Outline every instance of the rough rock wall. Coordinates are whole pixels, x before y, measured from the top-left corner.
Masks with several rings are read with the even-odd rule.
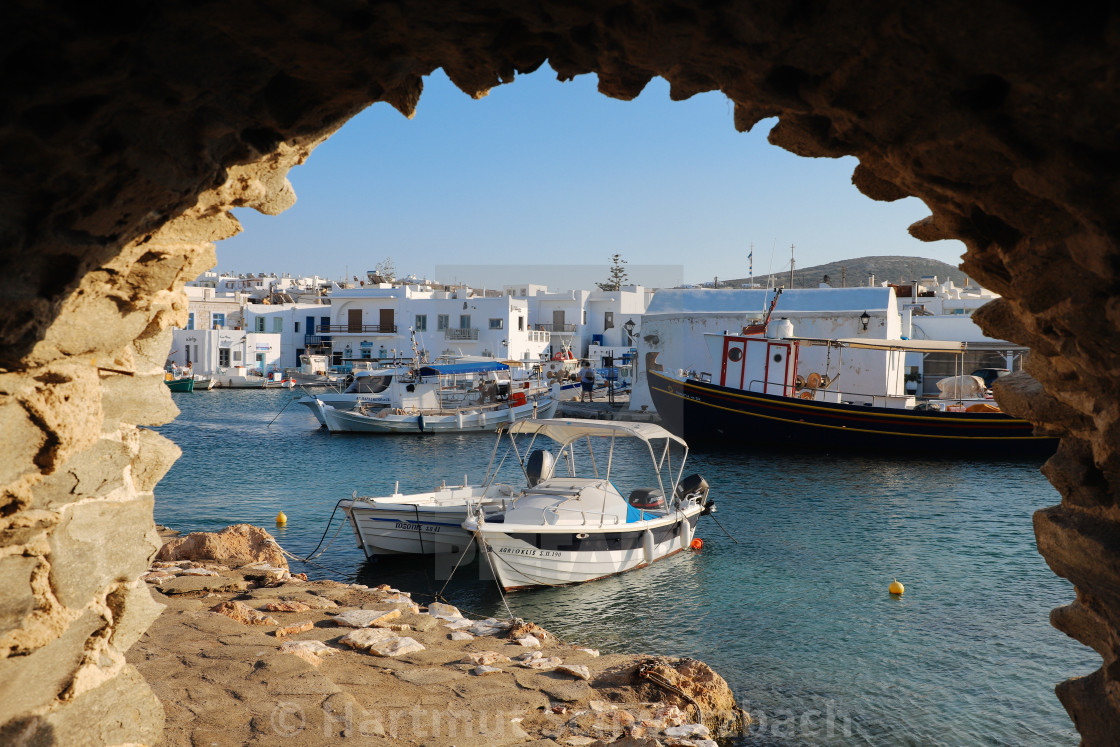
[[[976,316],[991,334],[1031,345],[1036,385],[1008,381],[1002,394],[1015,409],[1066,437],[1045,472],[1063,494],[1063,504],[1035,516],[1040,548],[1055,571],[1076,583],[1077,601],[1053,614],[1054,624],[1101,652],[1103,669],[1058,691],[1087,742],[1103,742],[1120,732],[1120,515],[1118,509],[1120,334],[1119,182],[1117,16],[1103,6],[1026,8],[1011,2],[915,4],[762,2],[493,2],[336,0],[171,4],[72,4],[11,0],[0,11],[8,42],[0,52],[0,196],[0,448],[0,508],[0,641],[1,723],[46,734],[91,727],[81,702],[130,704],[136,716],[91,741],[150,741],[158,720],[151,697],[118,657],[153,615],[131,585],[152,547],[151,488],[176,456],[174,447],[138,426],[164,422],[175,412],[157,374],[169,344],[167,329],[186,315],[180,284],[213,263],[213,242],[238,230],[227,209],[243,205],[277,213],[294,200],[284,172],[363,106],[382,100],[411,115],[425,74],[440,66],[463,91],[475,97],[548,61],[563,79],[594,71],[605,95],[631,99],[656,74],[668,79],[674,100],[717,88],[735,101],[735,124],[741,131],[776,115],[771,142],[806,157],[858,156],[853,183],[874,200],[920,196],[932,213],[910,230],[919,239],[961,238],[969,248],[962,267],[1005,298]]]

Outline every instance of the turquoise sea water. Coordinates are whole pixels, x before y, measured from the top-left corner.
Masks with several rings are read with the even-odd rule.
[[[705,540],[703,551],[675,556],[643,570],[586,585],[509,594],[512,611],[568,639],[609,651],[661,653],[703,659],[724,675],[756,722],[750,733],[732,744],[1074,745],[1079,738],[1053,693],[1054,683],[1099,667],[1099,657],[1049,626],[1049,610],[1073,600],[1072,586],[1052,574],[1036,551],[1031,525],[1032,511],[1060,500],[1034,463],[956,461],[741,450],[691,454],[688,470],[707,477],[719,507],[714,519],[702,519],[697,534]],[[156,489],[156,521],[184,531],[213,530],[244,521],[271,528],[281,508],[290,522],[275,534],[286,549],[303,556],[317,544],[336,501],[355,492],[374,495],[430,489],[439,483],[481,478],[493,447],[493,436],[383,437],[329,436],[300,405],[290,404],[292,392],[243,390],[175,395],[181,417],[158,430],[181,446],[184,454]],[[405,560],[367,564],[346,526],[310,575],[391,583],[420,597],[442,588],[448,569]],[[444,595],[471,612],[504,615],[501,596],[475,565],[457,570]],[[889,595],[886,588],[895,577],[907,586],[901,599]]]

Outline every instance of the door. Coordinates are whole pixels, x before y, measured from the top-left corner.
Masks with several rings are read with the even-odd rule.
[[[552,331],[557,332],[564,331],[565,317],[565,313],[562,309],[553,311],[553,326]]]
[[[316,329],[315,320],[315,316],[306,316],[306,324],[305,335],[315,335],[319,332]]]
[[[765,393],[784,396],[793,396],[793,379],[796,369],[796,348],[790,344],[767,342],[766,378]]]
[[[384,308],[379,310],[379,328],[380,332],[395,332],[395,328],[394,309],[390,308],[386,309]]]
[[[739,389],[744,388],[744,378],[746,367],[746,340],[735,337],[725,336],[719,385]]]
[[[348,309],[347,326],[347,332],[362,332],[362,310],[360,309]]]

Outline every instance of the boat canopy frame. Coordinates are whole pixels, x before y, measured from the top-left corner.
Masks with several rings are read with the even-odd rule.
[[[565,458],[572,476],[575,472],[575,446],[582,440],[586,442],[595,478],[609,480],[616,438],[636,438],[647,446],[662,495],[676,501],[676,490],[682,478],[689,451],[685,441],[657,424],[638,422],[609,422],[565,419],[526,419],[510,424],[501,424],[498,429],[498,436],[482,483],[487,487],[494,483],[507,457],[513,453],[527,482],[529,478],[525,465],[538,436],[544,436],[561,445],[555,461]],[[592,446],[592,438],[610,438],[605,474],[600,477]],[[670,445],[674,441],[685,449],[675,473],[671,461]],[[509,435],[509,446],[495,468],[494,464],[502,436]],[[530,434],[530,439],[523,451],[519,449],[516,438],[517,434]],[[666,493],[662,472],[667,467],[672,495]],[[653,441],[664,439],[664,445],[658,458]],[[555,467],[547,477],[553,477]]]

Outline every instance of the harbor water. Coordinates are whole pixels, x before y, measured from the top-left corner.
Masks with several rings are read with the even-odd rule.
[[[704,549],[672,557],[645,569],[593,583],[505,595],[513,615],[532,620],[565,639],[613,652],[665,654],[701,658],[723,675],[756,721],[749,734],[730,744],[1075,745],[1079,737],[1052,691],[1057,681],[1097,669],[1100,658],[1048,625],[1049,611],[1074,599],[1072,585],[1053,575],[1035,548],[1031,513],[1060,499],[1032,462],[940,460],[917,453],[908,458],[740,450],[692,453],[686,473],[698,472],[709,480],[719,510],[697,526]],[[243,521],[271,529],[285,549],[304,556],[317,546],[336,501],[355,492],[362,495],[416,492],[483,476],[495,440],[488,434],[424,436],[330,436],[286,390],[227,390],[174,395],[181,417],[158,430],[180,446],[184,454],[156,488],[155,521],[182,531],[213,531]],[[456,569],[409,559],[367,562],[337,515],[326,540],[333,542],[315,566],[292,565],[311,576],[397,585],[422,601],[436,590],[470,612],[506,617],[502,596],[476,562]],[[886,591],[895,577],[906,585],[900,598]],[[273,518],[283,509],[288,526],[276,529]]]

